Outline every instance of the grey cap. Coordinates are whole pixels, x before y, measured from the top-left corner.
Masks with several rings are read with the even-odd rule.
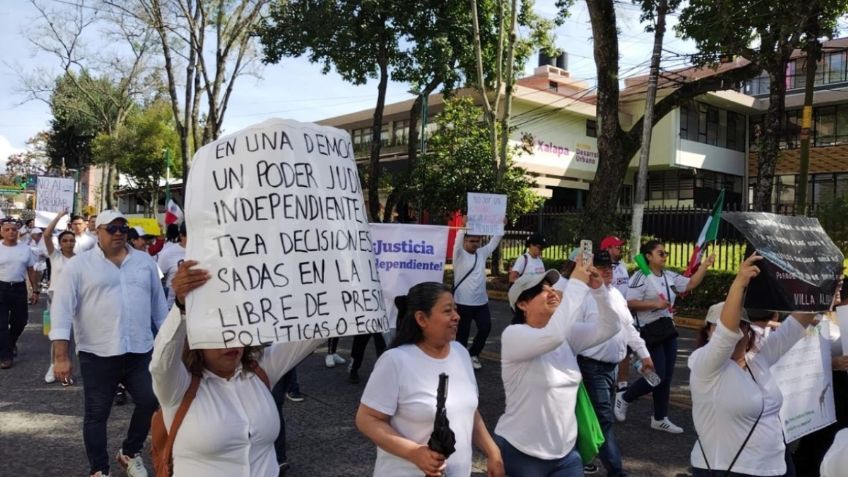
[[[519,297],[523,292],[536,286],[546,279],[551,286],[556,283],[561,277],[560,273],[557,270],[551,269],[542,274],[536,274],[524,275],[520,277],[513,283],[508,292],[509,303],[511,308],[515,311],[515,305]]]
[[[716,325],[717,324],[724,306],[726,302],[721,302],[711,306],[708,310],[706,317],[706,322],[710,324]],[[749,318],[745,309],[743,307],[742,312],[741,320],[750,323]]]

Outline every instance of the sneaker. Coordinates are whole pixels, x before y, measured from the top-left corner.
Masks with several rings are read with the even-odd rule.
[[[280,464],[279,465],[279,474],[277,474],[281,477],[283,477],[290,468],[290,466],[288,462],[284,462]]]
[[[101,471],[99,471],[94,474],[90,474],[92,475],[89,477],[109,477],[109,474],[105,474]]]
[[[349,370],[348,382],[351,384],[359,384],[360,382],[360,378],[358,372],[358,370],[352,369]]]
[[[125,388],[124,388],[120,386],[119,387],[116,393],[114,400],[115,405],[120,406],[126,405],[127,399]]]
[[[597,473],[598,469],[598,466],[592,463],[592,464],[585,465],[583,468],[584,472],[585,475],[589,475]]]
[[[333,355],[328,354],[325,358],[325,367],[329,368],[333,368],[336,364]]]
[[[305,400],[305,397],[299,392],[287,392],[286,394],[286,398],[291,401],[294,402],[301,402]]]
[[[50,383],[54,383],[56,380],[54,374],[54,368],[53,364],[51,364],[48,369],[44,377],[44,381],[49,384]]]
[[[346,360],[337,353],[335,353],[331,355],[335,364],[341,365],[346,363]]]
[[[0,360],[0,369],[9,369],[14,366],[13,365],[13,360],[11,359],[7,359],[5,360]]]
[[[474,356],[472,358],[471,356],[472,365],[474,370],[479,370],[483,367],[478,357]]]
[[[674,424],[666,417],[662,420],[655,420],[652,416],[651,421],[651,428],[655,430],[664,431],[673,434],[678,434],[683,433],[683,429],[680,427]]]
[[[618,382],[616,386],[617,387],[616,391],[619,392],[624,392],[628,389],[629,385],[630,384],[626,381],[621,381],[623,382]]]
[[[123,467],[129,477],[148,477],[148,473],[143,463],[142,455],[138,453],[131,457],[124,454],[120,449],[116,457],[117,462]]]
[[[618,422],[625,422],[626,418],[627,409],[629,405],[623,398],[624,392],[617,392],[615,401],[614,412],[615,417]]]

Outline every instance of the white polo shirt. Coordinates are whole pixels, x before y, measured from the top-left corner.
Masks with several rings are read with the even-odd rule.
[[[0,242],[0,281],[7,282],[22,282],[26,280],[28,267],[33,267],[36,262],[36,258],[30,247],[19,242],[14,246],[8,246]]]

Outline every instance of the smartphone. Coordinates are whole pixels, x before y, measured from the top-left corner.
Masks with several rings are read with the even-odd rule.
[[[583,264],[591,264],[593,257],[593,248],[591,240],[581,240],[580,245],[581,252],[582,256]]]

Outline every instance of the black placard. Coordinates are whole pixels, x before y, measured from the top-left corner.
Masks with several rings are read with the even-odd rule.
[[[821,312],[829,309],[840,276],[843,270],[843,255],[815,218],[788,216],[759,212],[725,213],[721,216],[739,230],[749,242],[746,257],[755,251],[765,258],[757,263],[762,273],[750,282],[745,299],[745,307],[787,312],[796,311]]]

